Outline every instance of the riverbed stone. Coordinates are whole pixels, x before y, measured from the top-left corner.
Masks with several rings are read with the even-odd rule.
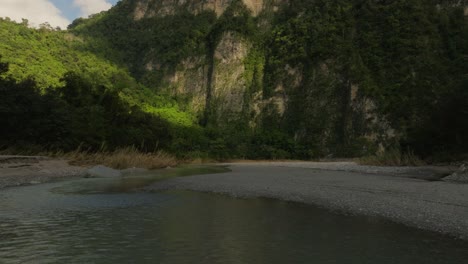
[[[110,168],[102,165],[99,165],[87,170],[87,173],[89,177],[102,177],[107,178],[116,177],[120,177],[123,175],[121,171]]]
[[[468,165],[466,164],[462,164],[458,170],[452,174],[447,177],[446,177],[442,180],[449,182],[468,183]]]

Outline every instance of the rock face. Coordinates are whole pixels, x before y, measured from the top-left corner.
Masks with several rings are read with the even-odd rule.
[[[247,41],[233,32],[225,32],[222,37],[214,53],[214,66],[212,75],[211,92],[211,102],[216,114],[215,119],[220,120],[224,117],[234,117],[242,111],[247,84],[245,76],[245,69],[244,62],[248,54],[251,44]]]
[[[176,96],[185,96],[190,98],[189,106],[195,112],[201,114],[208,107],[212,107],[215,120],[220,120],[224,118],[234,117],[244,110],[244,96],[248,86],[249,79],[246,75],[246,71],[245,62],[252,46],[251,42],[235,32],[228,31],[223,33],[213,53],[212,58],[207,58],[207,56],[193,57],[184,60],[179,63],[175,72],[167,77],[166,80],[169,84],[169,92]]]
[[[393,62],[394,51],[384,49],[388,43],[385,30],[393,30],[396,37],[404,29],[390,23],[395,19],[406,19],[406,15],[394,16],[395,8],[408,9],[403,3],[394,6],[380,1],[360,4],[355,1],[324,1],[254,0],[122,0],[111,10],[108,18],[95,18],[99,31],[94,35],[106,35],[108,43],[121,44],[116,46],[136,79],[157,92],[173,97],[182,110],[195,115],[199,124],[230,130],[235,126],[256,135],[264,131],[278,131],[278,138],[261,138],[267,146],[282,141],[305,157],[316,156],[361,156],[384,150],[405,136],[407,123],[400,112],[387,105],[397,105],[399,97],[415,97],[406,95],[406,86],[423,84],[422,73],[412,72],[407,82],[402,76],[411,69],[386,75],[388,63],[402,64],[407,59],[397,58],[400,62]],[[434,14],[423,11],[417,14],[408,29],[418,35],[419,22]],[[452,0],[448,7],[441,1],[440,11],[453,6],[463,13],[466,1]],[[401,44],[403,48],[407,42],[409,51],[427,41],[412,42],[403,38]],[[400,108],[406,113],[413,110],[412,98]],[[375,10],[381,10],[389,24],[384,29],[381,25],[381,15]],[[426,59],[426,54],[415,54],[411,62],[419,66],[419,56]],[[419,0],[419,5],[429,9],[431,4]],[[311,154],[301,146],[322,151]],[[407,114],[416,118],[419,114],[418,110]],[[111,35],[101,31],[114,28]],[[351,18],[355,8],[359,18]],[[123,39],[119,36],[133,36]],[[392,72],[393,66],[387,70]]]
[[[164,71],[164,65],[157,64],[157,53],[146,56],[147,63],[145,69],[148,73],[166,72],[162,82],[168,84],[162,88],[177,98],[185,98],[189,108],[201,119],[208,118],[219,126],[237,119],[242,115],[247,116],[250,127],[257,127],[264,118],[274,119],[278,122],[289,115],[296,115],[306,110],[308,114],[303,116],[304,122],[292,124],[296,140],[314,136],[321,139],[313,143],[325,150],[329,144],[340,144],[344,142],[335,142],[337,126],[342,131],[340,137],[354,137],[346,131],[354,131],[365,141],[376,141],[390,139],[396,135],[387,122],[376,114],[376,107],[372,99],[361,96],[359,84],[348,83],[344,76],[336,73],[341,71],[334,60],[324,60],[311,69],[299,64],[285,64],[283,72],[285,76],[269,84],[273,88],[268,93],[263,86],[266,57],[265,51],[256,49],[260,43],[229,27],[221,32],[213,46],[204,41],[198,44],[205,47],[206,54],[190,56],[178,62],[174,70]],[[261,15],[256,23],[259,30],[267,30],[276,11],[288,4],[289,0],[134,0],[134,20],[139,21],[151,17],[163,18],[188,11],[192,14],[197,15],[204,11],[214,11],[219,18],[231,5],[241,2],[253,17]],[[228,24],[243,16],[236,11]],[[305,91],[301,90],[304,86],[315,87]],[[336,96],[344,89],[348,91],[341,96]],[[312,84],[310,79],[303,76],[314,76]]]
[[[455,172],[449,176],[444,178],[443,180],[448,182],[467,183],[468,183],[468,168],[467,164],[462,164],[459,169]]]
[[[196,113],[202,113],[206,106],[208,78],[209,67],[206,62],[206,56],[201,56],[199,57],[190,57],[180,62],[176,68],[178,69],[172,74],[166,77],[166,80],[169,85],[168,89],[170,93],[176,96],[189,96],[189,108]]]
[[[219,18],[234,0],[142,0],[138,1],[133,15],[135,20],[139,20],[143,18],[156,17],[163,17],[168,15],[172,15],[181,10],[187,10],[194,14],[198,14],[204,11],[214,11]],[[241,0],[251,11],[254,16],[260,14],[264,7],[264,0]]]

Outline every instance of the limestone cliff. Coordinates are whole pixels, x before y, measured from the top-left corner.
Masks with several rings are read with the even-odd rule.
[[[433,83],[431,76],[445,70],[456,74],[461,65],[443,68],[438,67],[463,50],[463,45],[453,46],[458,39],[447,39],[461,31],[450,31],[451,23],[462,23],[467,1],[441,1],[439,6],[421,0],[397,1],[253,0],[122,0],[108,15],[96,18],[89,28],[98,28],[94,36],[105,39],[122,54],[123,60],[137,79],[158,93],[170,94],[186,110],[195,114],[201,124],[217,127],[246,126],[253,131],[275,131],[287,138],[282,140],[295,147],[302,157],[312,157],[334,155],[361,155],[384,149],[393,142],[400,141],[428,121],[419,117],[427,111],[427,106],[437,102],[437,93],[427,95],[423,104],[415,94],[443,89],[445,82]]]
[[[214,52],[214,63],[211,86],[210,90],[211,94],[210,103],[214,109],[211,110],[216,114],[215,119],[220,120],[224,117],[228,117],[235,118],[242,111],[244,104],[244,96],[247,90],[247,81],[245,77],[245,67],[244,63],[252,44],[247,41],[233,32],[224,32],[220,41]]]
[[[134,19],[138,20],[145,18],[153,17],[157,16],[161,17],[174,14],[182,10],[186,10],[194,14],[198,14],[204,11],[214,11],[217,16],[221,16],[234,0],[142,0],[137,2],[136,8],[133,13],[134,15]],[[264,0],[241,0],[249,9],[255,17],[257,15],[264,9]]]
[[[210,51],[209,43],[199,43],[207,47],[204,55],[188,57],[179,62],[173,71],[166,72],[164,79],[166,90],[177,98],[185,98],[191,110],[197,113],[200,119],[208,119],[221,127],[247,114],[249,118],[248,123],[251,128],[262,126],[262,120],[274,115],[279,124],[285,120],[297,140],[314,137],[313,144],[322,149],[322,154],[332,153],[330,144],[345,144],[349,141],[359,138],[365,142],[386,142],[396,136],[389,123],[377,115],[375,104],[370,98],[363,96],[359,91],[358,84],[348,84],[337,68],[334,60],[318,62],[319,66],[312,69],[306,69],[303,64],[292,65],[285,64],[283,70],[285,77],[274,81],[271,88],[251,89],[257,78],[262,83],[264,72],[249,68],[249,57],[252,49],[259,44],[255,40],[233,30],[222,31]],[[254,18],[264,11],[275,12],[289,2],[284,0],[138,0],[134,6],[133,17],[137,20],[175,16],[179,13],[187,11],[194,15],[213,11],[217,17],[222,17],[226,9],[237,2],[241,2]],[[161,66],[155,67],[151,61],[145,69],[149,72],[161,72]],[[308,84],[310,71],[318,78],[322,78],[322,84],[315,80],[313,84]],[[265,27],[264,23],[272,23],[264,19],[257,21],[260,28]],[[350,90],[341,95],[336,94],[341,87]],[[262,71],[265,61],[257,61],[253,64],[259,64]],[[144,57],[157,60],[157,56],[148,54]],[[316,88],[305,91],[303,87],[310,85]],[[234,13],[234,17],[242,15]]]

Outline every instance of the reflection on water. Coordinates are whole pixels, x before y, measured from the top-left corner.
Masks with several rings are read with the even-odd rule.
[[[134,174],[130,173],[122,177],[114,178],[92,178],[85,181],[83,180],[76,182],[72,182],[68,184],[63,184],[58,187],[52,189],[53,192],[61,193],[74,194],[78,193],[81,194],[117,193],[122,193],[131,191],[148,185],[152,183],[174,177],[180,177],[193,175],[208,174],[223,173],[231,170],[224,166],[203,166],[191,165],[189,166],[184,166],[172,169],[168,169],[136,173]]]
[[[373,218],[340,215],[310,206],[265,199],[235,199],[217,195],[187,192],[141,193],[92,193],[87,188],[89,194],[64,193],[56,190],[70,190],[70,186],[84,186],[95,178],[69,182],[10,189],[0,192],[0,263],[201,263],[463,263],[468,257],[468,243],[409,228]]]

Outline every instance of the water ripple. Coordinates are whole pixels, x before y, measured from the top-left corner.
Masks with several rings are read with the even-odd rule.
[[[308,206],[260,199],[252,200],[240,200],[214,195],[185,192],[151,194],[141,193],[66,195],[47,190],[61,186],[56,184],[26,187],[3,192],[0,198],[0,264],[32,263],[172,263],[349,263],[395,263],[395,255],[400,263],[462,263],[468,258],[467,243],[372,218],[343,216]]]

